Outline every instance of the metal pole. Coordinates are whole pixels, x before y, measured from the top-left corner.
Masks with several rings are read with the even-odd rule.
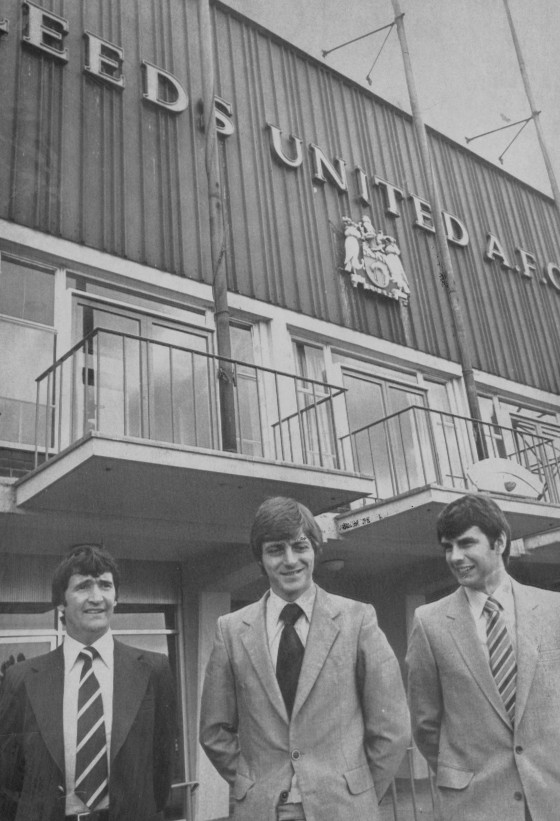
[[[397,31],[401,48],[415,131],[421,156],[421,163],[432,208],[437,254],[440,267],[440,278],[448,297],[468,401],[470,416],[476,421],[481,421],[481,415],[461,304],[451,260],[442,213],[441,199],[434,173],[432,159],[425,126],[417,94],[405,29],[399,0],[392,0],[397,26]],[[478,458],[485,458],[486,454],[484,439],[478,425],[474,425]]]
[[[556,208],[560,211],[560,191],[543,133],[539,117],[540,113],[537,109],[530,84],[515,27],[509,6],[508,0],[503,0],[507,18],[511,32],[522,78],[527,98],[531,109],[532,117],[534,121],[537,135],[547,171]]]
[[[231,344],[227,287],[226,254],[222,191],[220,177],[217,133],[214,107],[215,93],[215,80],[212,31],[209,0],[199,0],[199,24],[202,70],[202,112],[205,141],[205,157],[208,193],[213,294],[215,311],[217,354],[226,358],[219,361],[218,375],[221,416],[222,446],[224,450],[233,452],[237,451],[234,396],[234,379],[232,365],[227,360],[231,358]]]

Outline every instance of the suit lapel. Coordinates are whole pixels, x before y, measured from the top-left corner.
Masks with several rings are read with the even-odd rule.
[[[268,597],[268,592],[245,614],[240,638],[250,659],[256,673],[273,706],[284,720],[288,721],[286,709],[276,676],[269,649],[266,628],[266,601]]]
[[[538,657],[539,643],[542,626],[538,616],[539,604],[531,590],[515,582],[512,581],[515,606],[517,645],[516,651],[518,669],[516,691],[515,719],[516,723],[520,721],[527,703],[528,696],[535,672]]]
[[[63,775],[65,771],[64,754],[63,723],[64,658],[62,645],[53,652],[36,660],[32,660],[32,669],[27,681],[27,692],[41,735],[50,754]]]
[[[293,716],[300,710],[308,696],[324,664],[335,639],[339,632],[339,628],[334,620],[339,613],[339,609],[333,605],[332,600],[321,588],[317,587],[317,593],[311,620],[293,711]]]
[[[112,726],[110,758],[112,762],[126,739],[146,692],[150,675],[150,667],[141,661],[143,653],[141,650],[129,647],[115,640],[114,651],[113,719]]]
[[[477,633],[471,610],[464,590],[460,587],[451,598],[447,613],[449,630],[459,652],[477,684],[503,721],[511,728],[511,724],[490,669],[489,661],[486,657]]]

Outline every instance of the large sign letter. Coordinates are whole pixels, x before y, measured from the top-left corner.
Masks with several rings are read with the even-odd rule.
[[[513,268],[509,262],[505,252],[496,236],[489,232],[486,249],[484,255],[486,259],[492,261],[496,258],[501,259],[503,267],[510,269]]]
[[[84,67],[85,72],[97,78],[121,88],[124,88],[124,77],[122,72],[124,55],[123,49],[100,38],[88,32],[83,32],[86,45],[86,55]]]
[[[279,128],[267,122],[267,128],[269,129],[271,137],[271,147],[273,155],[278,161],[291,168],[296,168],[300,166],[303,160],[302,149],[302,140],[294,135],[290,135],[290,139],[295,147],[295,156],[290,157],[285,154],[282,144],[282,133]]]
[[[429,203],[418,196],[414,194],[410,194],[410,197],[413,201],[416,218],[414,222],[414,225],[430,232],[435,232],[432,213],[432,209]]]
[[[461,246],[467,246],[469,242],[469,235],[466,226],[455,216],[445,211],[442,212],[446,230],[446,234],[448,241]]]
[[[529,278],[533,278],[533,272],[537,272],[536,260],[533,254],[522,249],[519,247],[515,249],[519,254],[521,258],[522,264],[521,272],[523,276]]]
[[[355,170],[358,189],[358,200],[364,205],[369,206],[370,204],[368,182],[366,174],[358,165]]]
[[[68,62],[68,50],[63,47],[63,41],[68,32],[69,28],[67,21],[55,14],[41,8],[30,2],[23,2],[24,23],[22,41],[28,45],[52,56],[62,62]]]
[[[234,125],[232,119],[232,115],[233,109],[231,104],[220,97],[216,96],[214,102],[215,111],[216,129],[218,133],[224,137],[228,137],[234,134]]]
[[[171,74],[143,59],[142,64],[144,71],[144,89],[143,96],[145,100],[174,113],[179,113],[185,110],[188,106],[188,96],[179,81]]]
[[[337,164],[337,168],[329,161],[321,148],[312,142],[309,146],[312,152],[313,164],[313,177],[314,181],[323,183],[328,181],[323,172],[324,170],[340,191],[347,191],[347,183],[345,167],[346,163],[341,158],[335,158],[335,163]]]
[[[397,205],[397,199],[396,195],[398,194],[401,199],[404,197],[404,193],[402,189],[392,184],[378,176],[374,176],[373,180],[374,184],[379,186],[384,190],[386,199],[386,213],[393,215],[391,216],[399,217],[400,215]]]
[[[545,270],[546,274],[547,280],[559,293],[560,291],[560,266],[556,264],[552,263],[548,263]]]

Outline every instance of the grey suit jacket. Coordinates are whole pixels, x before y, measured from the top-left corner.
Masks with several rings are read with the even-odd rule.
[[[514,727],[509,720],[478,636],[465,592],[460,589],[438,602],[420,607],[416,612],[407,655],[409,696],[415,741],[435,773],[445,821],[487,821],[494,818],[525,821],[524,800],[536,821],[557,821],[560,816],[560,595],[514,582],[513,587],[516,618],[518,670]]]
[[[65,777],[63,727],[64,660],[62,646],[51,653],[22,662],[9,669],[4,683],[0,708],[0,821],[62,821],[65,813]],[[115,640],[114,661],[113,717],[110,757],[110,818],[115,821],[150,821],[159,817],[169,793],[175,730],[175,696],[171,672],[165,656],[132,648]]]
[[[281,791],[288,789],[295,770],[307,821],[355,821],[362,818],[379,819],[378,800],[385,792],[399,765],[411,736],[408,713],[398,662],[379,626],[372,606],[328,594],[318,588],[291,720],[287,714],[269,652],[265,621],[266,594],[259,602],[219,619],[214,645],[206,673],[201,706],[201,743],[218,771],[233,786],[234,818],[246,821],[275,821]]]

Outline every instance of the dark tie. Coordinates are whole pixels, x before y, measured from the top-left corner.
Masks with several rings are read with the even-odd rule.
[[[303,610],[296,603],[290,603],[283,608],[280,617],[284,624],[279,644],[276,671],[277,678],[284,700],[288,714],[291,718],[304,652],[304,647],[295,629],[295,624],[299,617],[303,614]]]
[[[84,647],[79,656],[83,661],[79,687],[78,703],[77,738],[75,782],[75,792],[91,810],[108,794],[108,769],[106,736],[101,689],[92,667],[93,658],[99,654],[93,647]]]
[[[483,609],[487,619],[486,629],[487,633],[487,644],[489,655],[490,667],[506,709],[512,723],[514,722],[516,689],[517,668],[515,656],[504,618],[501,614],[501,605],[489,595]]]

